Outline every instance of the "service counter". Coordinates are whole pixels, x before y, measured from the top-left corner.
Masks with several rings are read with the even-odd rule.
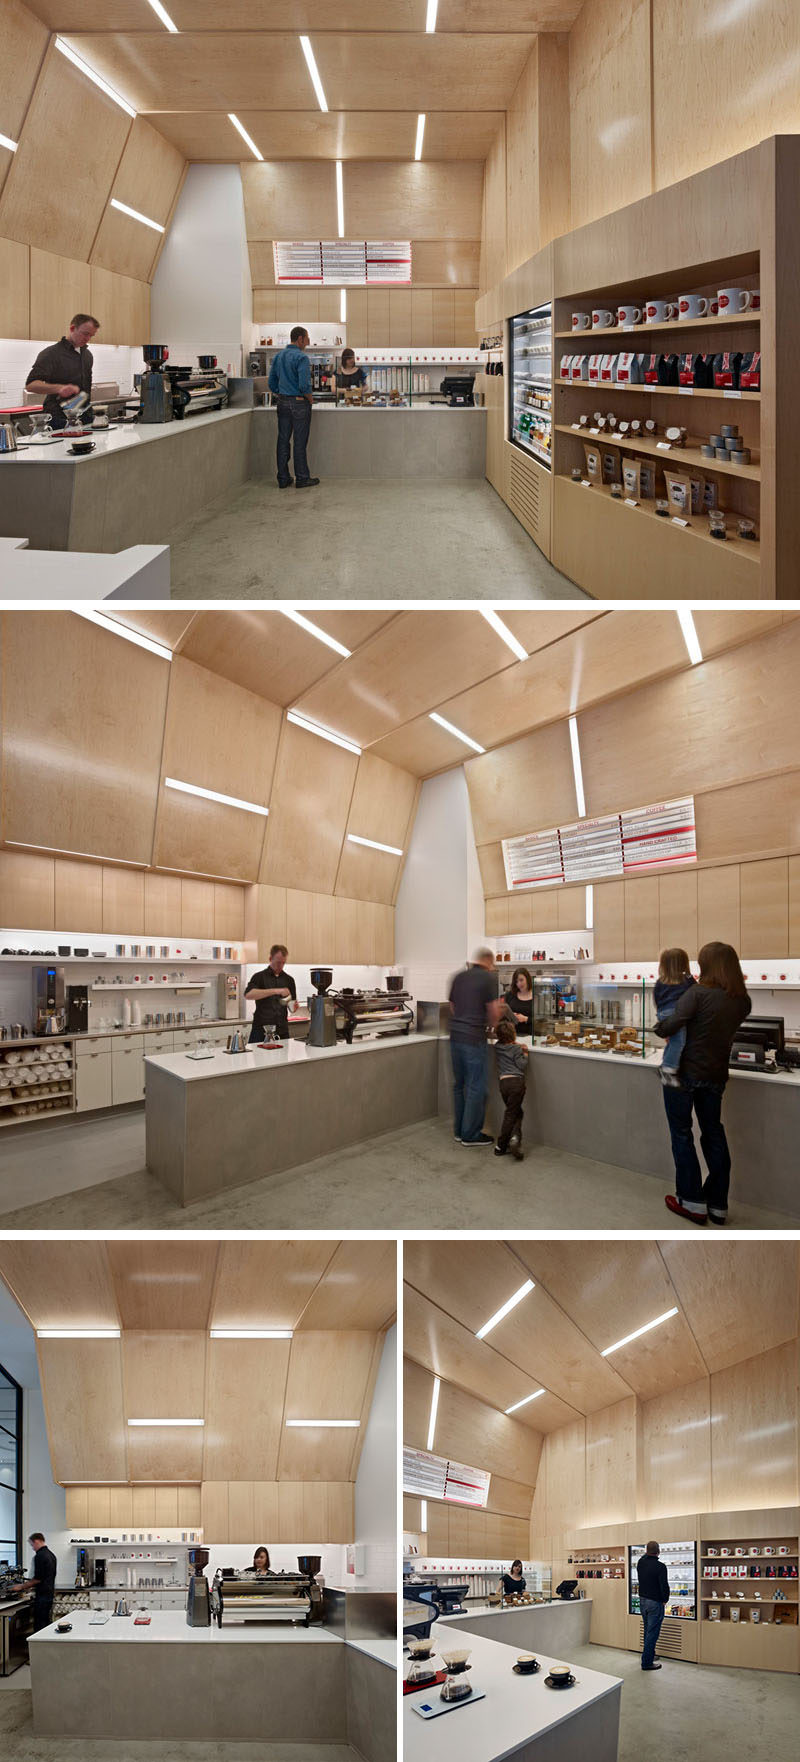
[[[313,474],[322,478],[461,480],[466,478],[481,479],[485,476],[486,413],[484,408],[413,403],[399,408],[315,404],[307,452]],[[278,413],[273,405],[254,410],[250,477],[274,481]]]
[[[589,1644],[592,1607],[591,1597],[566,1601],[557,1598],[545,1603],[507,1608],[478,1603],[469,1606],[465,1613],[449,1615],[437,1621],[431,1631],[437,1645],[444,1644],[443,1629],[452,1624],[467,1632],[501,1642],[523,1651],[545,1651],[551,1655],[569,1658],[570,1650]]]

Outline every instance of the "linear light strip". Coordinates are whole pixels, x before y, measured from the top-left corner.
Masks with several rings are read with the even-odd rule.
[[[357,835],[347,834],[348,841],[380,851],[398,856],[402,856],[404,851],[400,848],[391,846]]]
[[[425,28],[427,34],[433,34],[436,29],[438,6],[438,0],[427,0],[426,24]]]
[[[205,1422],[203,1418],[128,1418],[127,1425],[131,1428],[141,1427],[197,1428],[204,1427]]]
[[[496,612],[480,608],[483,617],[519,660],[524,660],[528,659],[528,652],[513,634],[509,628]]]
[[[150,866],[146,863],[126,858],[122,859],[101,854],[47,846],[42,844],[32,844],[25,841],[17,841],[5,839],[5,844],[10,847],[36,851],[44,851],[50,854],[72,857],[114,865],[122,866],[126,868],[146,869]]]
[[[269,811],[267,807],[239,798],[169,777],[165,777],[164,782],[165,787],[184,793],[210,800],[264,817],[268,816]]]
[[[420,1514],[421,1532],[427,1532],[427,1500],[421,1500],[420,1505]]]
[[[336,639],[323,630],[304,615],[295,610],[289,610],[281,608],[285,616],[308,633],[316,638],[344,658],[350,658],[352,652]],[[343,300],[346,292],[342,290]]]
[[[286,1421],[286,1426],[290,1428],[333,1428],[340,1429],[344,1428],[355,1429],[360,1427],[360,1419],[291,1419]]]
[[[88,78],[125,112],[134,120],[137,112],[98,74],[85,62],[74,51],[60,36],[56,36],[55,43],[56,48],[83,74]]]
[[[154,640],[100,612],[72,607],[74,613],[95,624],[105,631],[116,635],[170,662],[173,657],[170,649]]]
[[[343,168],[341,160],[336,160],[336,187],[338,235],[340,239],[344,239],[344,204],[343,181]]]
[[[544,1394],[546,1392],[544,1388],[539,1388],[531,1394],[520,1401],[514,1404],[509,1409],[504,1410],[506,1415],[509,1415],[533,1401]]]
[[[287,715],[287,720],[303,729],[342,747],[357,756],[361,757],[361,748],[346,738],[328,729],[314,723],[294,710],[288,710]]]
[[[585,890],[585,928],[589,930],[593,929],[593,909],[594,903],[593,884],[587,884]]]
[[[425,112],[418,114],[415,148],[414,156],[416,161],[420,161],[422,157],[424,133],[425,132],[426,116]]]
[[[16,152],[19,143],[0,133],[0,146],[5,148],[12,152]]]
[[[41,1339],[118,1339],[121,1335],[121,1329],[113,1328],[49,1328],[37,1329],[37,1337]]]
[[[511,1297],[483,1326],[476,1334],[476,1338],[484,1339],[492,1329],[514,1309],[520,1301],[534,1289],[534,1281],[528,1279]]]
[[[178,34],[178,28],[173,21],[160,0],[149,0],[149,4],[166,28],[172,34]]]
[[[578,815],[579,819],[586,818],[586,809],[577,719],[574,715],[569,717],[569,731]]]
[[[433,1449],[441,1379],[435,1375],[433,1386],[426,1447],[429,1452]]]
[[[683,636],[692,666],[703,662],[703,656],[692,612],[688,610],[679,610],[677,614]]]
[[[457,728],[438,713],[430,712],[428,718],[433,720],[447,731],[478,753],[483,754],[485,749],[462,731]]]
[[[340,322],[345,325],[347,317],[347,292],[345,288],[340,289]]]
[[[601,1356],[606,1357],[657,1327],[679,1313],[678,1307],[675,1306],[627,1336],[619,1340],[602,1351]]]
[[[300,35],[300,42],[321,112],[328,113],[328,106],[312,47],[308,36]]]
[[[257,160],[263,162],[263,156],[237,117],[234,113],[227,113],[229,119],[249,148]]]
[[[210,1338],[227,1340],[238,1339],[286,1339],[290,1340],[294,1337],[292,1330],[278,1329],[226,1328],[211,1328],[209,1332]]]
[[[163,234],[165,230],[164,226],[115,198],[110,198],[110,205],[121,212],[145,225],[153,230]]]

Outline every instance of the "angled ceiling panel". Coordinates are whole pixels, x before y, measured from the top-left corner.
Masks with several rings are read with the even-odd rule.
[[[430,1299],[406,1284],[404,1291],[404,1347],[406,1354],[430,1371],[503,1413],[516,1402],[526,1401],[536,1386],[530,1376],[492,1347],[489,1340],[477,1341],[472,1331],[455,1320]],[[540,1433],[556,1430],[579,1416],[576,1410],[547,1391],[524,1406],[512,1417]]]
[[[341,662],[337,653],[278,611],[239,607],[233,612],[218,611],[196,614],[180,648],[183,656],[255,694],[285,707],[295,702],[302,693]],[[315,604],[311,621],[353,652],[391,618],[391,613],[337,612]]]
[[[110,1241],[103,1245],[107,1256],[123,1328],[145,1331],[200,1330],[208,1325],[212,1290],[220,1245],[214,1242],[186,1241],[174,1236],[168,1241]]]
[[[203,1480],[276,1480],[290,1345],[288,1341],[209,1340],[207,1348],[206,1397],[203,1468]]]
[[[358,764],[357,756],[287,721],[283,729],[276,766],[260,879],[276,886],[292,887],[309,892],[333,893]],[[350,737],[346,723],[332,721],[326,725]]]
[[[337,1244],[329,1241],[254,1242],[248,1241],[220,1242],[218,1271],[208,1325],[225,1328],[250,1327],[295,1329],[332,1261]],[[343,1325],[340,1314],[333,1323],[324,1325]]]
[[[303,1313],[298,1325],[302,1331],[332,1329],[365,1329],[373,1332],[387,1327],[395,1316],[397,1307],[397,1255],[394,1241],[348,1241],[339,1243]]]
[[[336,1332],[307,1331],[296,1334],[292,1344],[286,1395],[284,1421],[299,1419],[358,1419],[358,1427],[334,1428],[284,1426],[280,1450],[278,1477],[281,1481],[355,1480],[383,1339],[377,1332],[348,1330]]]
[[[711,1372],[717,1372],[792,1340],[798,1332],[798,1305],[800,1298],[800,1245],[795,1241],[772,1241],[725,1242],[712,1244],[663,1242],[658,1245],[679,1301]]]
[[[120,1327],[118,1303],[105,1243],[86,1240],[71,1242],[67,1253],[63,1243],[45,1237],[36,1242],[6,1240],[0,1244],[0,1275],[34,1328],[73,1327]]]

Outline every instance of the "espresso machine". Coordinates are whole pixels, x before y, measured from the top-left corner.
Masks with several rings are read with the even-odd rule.
[[[189,1562],[193,1570],[189,1583],[186,1611],[187,1624],[191,1627],[206,1627],[211,1625],[211,1611],[209,1585],[203,1571],[209,1560],[209,1550],[203,1547],[189,1548],[188,1554]]]
[[[337,1041],[336,1022],[336,1008],[333,1000],[327,994],[333,978],[332,969],[314,968],[310,970],[310,979],[316,990],[316,995],[311,998],[309,1004],[310,1020],[307,1044],[317,1047],[328,1047],[335,1046]]]
[[[190,367],[169,369],[174,415],[178,420],[198,411],[224,408],[228,402],[227,375],[218,369],[216,355],[199,355],[198,360],[199,372]]]
[[[256,1574],[250,1569],[221,1568],[215,1573],[211,1594],[212,1610],[220,1629],[223,1623],[280,1621],[309,1626],[323,1621],[323,1588],[316,1575],[322,1562],[320,1556],[300,1556],[298,1560],[298,1572],[289,1570]]]
[[[36,966],[33,970],[34,1035],[38,1038],[64,1033],[66,1029],[65,987],[63,970],[53,966]]]
[[[172,385],[166,367],[169,351],[167,345],[149,344],[142,347],[147,371],[141,377],[139,392],[140,401],[138,417],[139,422],[147,424],[163,423],[173,419]]]

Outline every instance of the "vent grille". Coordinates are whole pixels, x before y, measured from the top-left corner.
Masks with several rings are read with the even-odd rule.
[[[666,1657],[679,1658],[683,1657],[683,1630],[685,1624],[681,1621],[666,1619],[662,1625],[657,1645],[656,1652]],[[644,1624],[640,1622],[639,1646],[643,1648],[644,1638]]]
[[[540,498],[539,475],[532,463],[516,450],[509,457],[508,505],[533,539],[538,539],[540,531]]]

